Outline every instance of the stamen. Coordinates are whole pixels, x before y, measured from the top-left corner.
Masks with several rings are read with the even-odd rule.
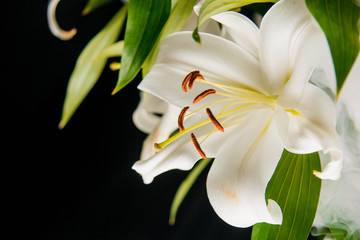
[[[187,106],[183,108],[178,117],[178,126],[180,130],[180,131],[184,131],[185,129],[183,124],[184,118],[186,113],[189,108],[189,106]]]
[[[217,92],[213,89],[208,89],[201,93],[196,97],[195,98],[193,101],[193,105],[194,104],[198,102],[207,96],[211,94],[215,94]]]
[[[191,134],[191,138],[195,147],[202,158],[205,159],[207,158],[205,154],[201,148],[200,145],[195,136],[192,132]]]
[[[199,71],[197,70],[190,72],[184,79],[182,83],[182,90],[185,92],[187,92],[187,89],[188,85],[193,78],[195,79],[199,73]],[[191,89],[190,86],[189,89]],[[192,85],[191,86],[192,88]]]
[[[199,72],[198,70],[196,75],[197,76],[195,76],[192,78],[190,80],[188,85],[189,89],[192,89],[193,85],[196,80],[204,80],[204,78]]]
[[[219,131],[224,132],[224,128],[222,126],[214,116],[210,109],[208,108],[206,108],[206,111],[208,116],[214,125]]]

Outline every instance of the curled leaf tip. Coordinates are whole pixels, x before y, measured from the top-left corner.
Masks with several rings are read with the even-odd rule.
[[[68,31],[63,30],[58,24],[57,20],[56,19],[56,10],[57,6],[60,1],[61,0],[51,0],[48,5],[47,14],[47,16],[49,28],[52,34],[62,40],[69,40],[73,38],[77,31],[76,27]]]
[[[118,91],[115,89],[114,89],[111,94],[111,95],[115,95]]]
[[[58,127],[60,130],[64,129],[65,125],[65,123],[61,122],[60,122],[58,126]]]
[[[89,7],[85,7],[81,13],[82,16],[84,16],[90,13],[91,9]]]
[[[169,219],[169,225],[172,226],[175,224],[175,218],[171,217]]]

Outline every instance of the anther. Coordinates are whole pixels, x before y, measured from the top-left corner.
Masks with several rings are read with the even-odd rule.
[[[201,148],[200,145],[195,136],[192,132],[191,134],[191,138],[195,147],[202,158],[205,159],[207,158],[205,154]]]
[[[199,74],[199,71],[197,70],[195,71],[193,71],[188,74],[184,79],[182,83],[182,90],[185,92],[187,92],[187,89],[188,85],[192,78],[196,78],[197,74]]]
[[[219,131],[224,132],[224,128],[222,126],[215,117],[209,108],[206,108],[206,111],[208,116],[214,125]]]
[[[184,117],[186,113],[189,108],[189,106],[187,106],[183,108],[178,117],[178,126],[180,130],[180,131],[184,131],[185,129],[183,124],[184,118]]]
[[[204,80],[204,77],[200,74],[199,70],[195,70],[195,71],[190,72],[184,79],[182,83],[182,90],[185,92],[187,92],[188,88],[191,89],[192,89],[193,85],[196,80]]]
[[[206,90],[201,93],[196,97],[195,98],[193,101],[193,105],[194,104],[198,102],[207,96],[211,94],[215,94],[216,92],[217,91],[213,89],[209,89],[207,90]]]
[[[191,77],[188,85],[189,90],[190,89],[192,89],[193,85],[196,80],[204,80],[204,78],[200,73],[198,70],[197,72],[192,79]]]

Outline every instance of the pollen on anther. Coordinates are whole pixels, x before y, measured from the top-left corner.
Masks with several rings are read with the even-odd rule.
[[[201,148],[199,142],[198,143],[197,139],[193,133],[191,133],[191,138],[195,147],[202,158],[205,159],[207,158],[204,152]]]
[[[178,126],[180,130],[180,131],[184,131],[185,129],[183,124],[184,118],[186,113],[189,108],[189,106],[187,106],[183,108],[178,117]]]
[[[196,97],[195,98],[193,101],[193,105],[194,104],[198,102],[207,96],[211,94],[215,94],[216,92],[217,91],[213,89],[209,89],[207,90],[206,90],[201,93]]]
[[[209,108],[206,108],[206,111],[208,116],[214,125],[219,131],[224,132],[224,128],[223,127],[218,121],[215,117],[212,112]]]
[[[190,83],[191,79],[196,78],[196,76],[200,73],[198,72],[200,71],[196,70],[194,71],[193,71],[188,74],[187,75],[184,79],[182,83],[182,90],[185,92],[187,92],[188,84]],[[190,87],[189,87],[190,89],[192,88]]]
[[[191,89],[192,89],[193,85],[196,80],[204,80],[204,78],[200,73],[198,70],[196,74],[193,74],[195,75],[191,78],[190,79],[188,84],[188,88]]]

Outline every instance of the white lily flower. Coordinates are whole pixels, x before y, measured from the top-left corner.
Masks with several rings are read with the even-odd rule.
[[[290,1],[284,0],[274,5],[263,18],[260,29],[243,15],[230,11],[212,17],[226,26],[233,41],[212,34],[200,33],[202,41],[201,47],[192,40],[191,32],[181,32],[173,34],[163,41],[156,64],[140,84],[138,89],[149,93],[183,109],[178,118],[179,133],[156,145],[159,152],[149,158],[136,162],[133,167],[142,176],[145,183],[150,183],[155,176],[171,169],[190,170],[199,158],[215,158],[208,175],[207,191],[210,202],[217,214],[226,222],[236,227],[247,227],[259,222],[280,224],[282,220],[281,210],[275,201],[265,199],[265,190],[284,149],[294,153],[303,154],[324,150],[330,154],[331,161],[318,176],[322,178],[337,179],[341,168],[342,155],[338,148],[338,142],[335,124],[336,113],[334,104],[325,92],[308,81],[320,60],[332,65],[331,57],[325,37],[308,11],[303,0]],[[333,73],[324,72],[323,77]]]

